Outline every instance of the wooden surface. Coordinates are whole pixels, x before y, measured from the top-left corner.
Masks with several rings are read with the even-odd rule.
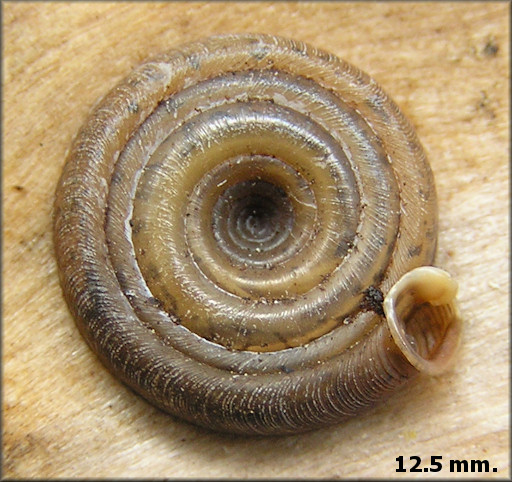
[[[3,3],[3,133],[3,476],[11,478],[56,477],[329,477],[447,477],[484,475],[509,478],[509,247],[508,231],[509,197],[508,141],[509,117],[509,5],[505,3],[186,3],[58,3]],[[232,31],[266,32],[300,39],[333,52],[371,74],[391,95],[414,124],[428,154],[436,178],[440,210],[439,265],[451,272],[460,284],[459,302],[464,320],[463,342],[457,365],[445,376],[421,377],[364,417],[308,434],[270,439],[221,436],[182,422],[158,411],[113,378],[102,366],[80,336],[65,305],[58,282],[51,235],[51,212],[55,186],[72,138],[95,101],[145,57],[201,36]],[[396,457],[422,456],[443,456],[442,472],[396,474]],[[487,459],[498,471],[487,474],[455,474],[449,472],[448,459]]]

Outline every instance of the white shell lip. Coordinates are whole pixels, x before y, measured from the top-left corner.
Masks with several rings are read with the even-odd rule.
[[[401,277],[388,292],[384,300],[383,306],[389,328],[394,341],[410,363],[420,371],[432,375],[440,374],[450,367],[460,342],[462,323],[458,307],[455,300],[458,289],[458,283],[445,270],[431,266],[423,266],[412,270]],[[421,309],[422,306],[427,306],[431,317],[429,326],[413,333],[409,327],[414,326],[416,309]],[[435,338],[435,348],[431,350],[420,349],[423,340],[418,340],[418,334],[426,340]],[[404,306],[413,311],[413,315],[404,315]]]

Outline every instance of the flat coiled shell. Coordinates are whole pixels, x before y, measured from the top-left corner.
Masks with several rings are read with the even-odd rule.
[[[180,47],[141,64],[97,105],[75,139],[57,189],[54,214],[55,248],[64,295],[84,337],[109,370],[155,405],[186,420],[220,431],[256,434],[293,433],[333,423],[373,405],[422,370],[436,374],[448,366],[459,340],[460,320],[455,302],[456,285],[446,272],[432,267],[437,243],[437,205],[432,173],[415,133],[396,106],[370,77],[338,58],[300,42],[267,35],[242,34],[213,37]]]

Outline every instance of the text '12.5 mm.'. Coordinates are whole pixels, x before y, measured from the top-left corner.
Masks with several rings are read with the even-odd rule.
[[[442,456],[436,456],[434,455],[430,457],[430,465],[422,465],[422,459],[418,456],[409,456],[409,462],[405,461],[403,456],[400,456],[395,459],[398,465],[395,472],[438,472],[447,471],[451,473],[480,473],[497,472],[497,468],[491,467],[489,461],[484,459],[480,460],[476,459],[464,460],[450,459],[444,462]]]

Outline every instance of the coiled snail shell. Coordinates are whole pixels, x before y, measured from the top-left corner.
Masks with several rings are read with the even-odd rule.
[[[220,35],[179,47],[140,65],[99,103],[75,138],[57,189],[54,210],[54,242],[63,292],[82,334],[110,371],[155,405],[183,419],[220,431],[251,434],[294,433],[333,423],[373,405],[419,372],[439,373],[448,365],[459,341],[460,319],[455,302],[457,286],[447,273],[433,266],[437,236],[436,194],[431,171],[415,133],[396,106],[370,77],[338,58],[300,42],[267,35]]]

